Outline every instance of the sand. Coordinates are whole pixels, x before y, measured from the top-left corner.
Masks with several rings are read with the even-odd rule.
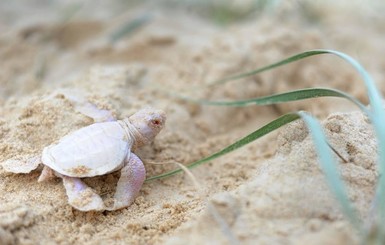
[[[53,6],[37,1],[33,4],[20,1],[8,5],[0,4],[0,26],[4,34],[0,39],[0,163],[18,164],[40,154],[43,148],[72,131],[93,123],[92,119],[78,112],[72,97],[83,97],[101,109],[110,110],[116,118],[125,118],[146,105],[165,110],[168,117],[166,126],[153,143],[135,152],[144,160],[148,177],[176,168],[175,162],[187,164],[213,153],[288,111],[305,110],[320,118],[332,145],[348,162],[340,162],[341,173],[348,186],[349,196],[362,218],[368,217],[378,173],[376,169],[376,140],[368,119],[352,105],[340,99],[327,98],[263,107],[230,108],[201,106],[172,98],[163,90],[174,91],[198,98],[215,99],[243,99],[307,87],[330,87],[344,90],[367,103],[364,85],[354,70],[336,58],[316,57],[256,76],[209,89],[203,89],[201,85],[227,75],[249,70],[309,49],[332,48],[354,55],[369,70],[384,92],[384,61],[377,54],[384,52],[382,27],[383,19],[374,9],[342,8],[332,11],[326,5],[312,8],[319,20],[315,22],[299,16],[296,6],[285,5],[279,11],[224,27],[182,10],[169,10],[140,6],[124,9],[89,4],[66,20],[62,10],[70,7],[59,1]],[[192,170],[199,183],[198,190],[187,174],[145,183],[138,197],[130,207],[114,212],[80,212],[70,207],[60,178],[43,183],[36,182],[42,168],[27,174],[13,174],[0,167],[0,244],[230,244],[238,241],[243,244],[358,244],[359,238],[342,214],[319,167],[311,138],[302,122],[297,121],[232,153]],[[151,10],[151,21],[129,36],[112,43],[107,39],[122,23]],[[120,173],[86,179],[85,182],[106,198],[112,195]]]

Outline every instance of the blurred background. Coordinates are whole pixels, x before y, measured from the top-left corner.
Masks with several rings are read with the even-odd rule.
[[[294,52],[300,52],[308,48],[332,48],[344,51],[358,58],[370,70],[381,80],[383,74],[377,74],[384,66],[383,61],[373,60],[382,58],[376,56],[383,51],[385,3],[379,0],[364,1],[356,0],[322,1],[238,0],[129,0],[99,1],[87,0],[81,1],[47,0],[2,0],[0,4],[0,61],[2,69],[0,76],[0,103],[6,96],[25,93],[48,82],[56,84],[75,76],[92,66],[108,64],[126,64],[132,62],[160,64],[173,57],[173,53],[184,52],[171,44],[183,43],[192,49],[201,49],[218,33],[222,33],[222,40],[240,35],[239,30],[244,30],[241,37],[232,42],[241,52],[252,53],[252,47],[245,48],[243,40],[255,38],[254,45],[264,46],[265,53],[257,55],[266,57],[264,63],[254,60],[246,61],[245,69],[267,64]],[[215,64],[226,63],[225,59],[221,56]],[[237,67],[233,67],[228,73],[240,71]],[[160,48],[153,50],[153,45],[147,46],[151,42]]]

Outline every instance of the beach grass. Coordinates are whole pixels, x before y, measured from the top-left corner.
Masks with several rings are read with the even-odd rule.
[[[378,145],[378,161],[379,177],[373,202],[377,204],[374,211],[376,218],[370,221],[370,227],[364,226],[365,221],[360,219],[354,208],[354,204],[350,201],[345,184],[340,175],[338,166],[338,162],[318,120],[305,111],[297,111],[283,115],[219,151],[212,154],[204,158],[187,165],[187,168],[193,168],[213,160],[238,149],[266,135],[287,124],[296,120],[301,119],[305,122],[312,136],[321,168],[325,174],[326,180],[331,191],[340,205],[342,212],[360,237],[363,244],[384,244],[385,240],[385,178],[380,177],[384,175],[385,167],[385,112],[382,103],[382,97],[373,80],[369,74],[358,61],[344,53],[332,50],[320,50],[322,49],[303,52],[264,67],[237,74],[208,83],[204,86],[209,87],[220,86],[225,83],[247,77],[316,55],[333,55],[340,58],[351,65],[362,79],[366,87],[370,104],[369,108],[362,104],[359,100],[344,92],[330,88],[309,88],[291,91],[279,94],[245,100],[233,101],[214,101],[191,98],[174,92],[172,95],[178,98],[192,103],[196,103],[208,106],[260,106],[321,97],[337,97],[346,99],[356,105],[370,120],[376,133]],[[179,173],[183,170],[179,168],[174,170],[160,175],[150,177],[146,180],[148,181],[169,177]]]

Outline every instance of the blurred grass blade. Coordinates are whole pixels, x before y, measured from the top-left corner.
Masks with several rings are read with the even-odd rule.
[[[352,207],[349,199],[347,193],[346,188],[343,182],[340,177],[338,168],[337,167],[337,162],[334,158],[331,150],[329,147],[321,126],[319,122],[316,119],[304,112],[298,112],[298,113],[307,125],[312,136],[319,160],[322,169],[326,177],[327,182],[330,188],[334,193],[342,208],[343,212],[348,219],[357,230],[361,233],[362,229],[360,222],[356,213]]]
[[[196,99],[191,98],[179,95],[173,94],[172,95],[186,101],[205,105],[220,106],[227,106],[238,107],[252,105],[267,105],[276,104],[295,101],[314,98],[323,97],[337,97],[344,98],[349,100],[355,104],[362,110],[368,113],[367,109],[362,103],[352,96],[348,94],[338,90],[325,88],[309,88],[307,89],[301,89],[288,92],[261,97],[244,100],[232,101],[215,101]]]
[[[257,130],[241,139],[230,145],[224,148],[224,149],[209,156],[187,165],[188,168],[192,168],[204,163],[215,159],[219,157],[235,150],[271,132],[286,124],[298,119],[300,116],[296,113],[288,113],[278,118]],[[147,178],[146,181],[154,180],[171,176],[176,174],[182,171],[181,169],[177,169],[172,171],[159,175]]]
[[[82,2],[75,3],[74,1],[74,3],[69,5],[60,11],[60,18],[59,23],[63,24],[68,22],[72,19],[84,8],[86,4],[85,2],[81,3]]]
[[[151,16],[147,14],[144,14],[126,23],[118,29],[118,30],[111,34],[110,39],[111,42],[113,43],[133,33],[133,32],[141,27],[151,20]]]

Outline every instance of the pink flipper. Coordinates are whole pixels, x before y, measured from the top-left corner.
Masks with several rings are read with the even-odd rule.
[[[105,210],[105,206],[100,196],[94,192],[94,191],[78,178],[62,176],[63,182],[68,198],[70,205],[77,209],[81,211],[101,211]]]
[[[4,169],[5,171],[15,173],[29,173],[37,168],[41,162],[41,160],[40,156],[36,156],[32,157],[26,157],[23,159],[9,159],[1,163],[0,164]]]
[[[123,208],[128,206],[134,201],[138,194],[145,179],[146,173],[143,163],[134,153],[131,153],[129,159],[125,159],[125,166],[121,170],[121,175],[117,184],[116,191],[114,195],[114,203],[113,207],[105,208],[111,211]]]

